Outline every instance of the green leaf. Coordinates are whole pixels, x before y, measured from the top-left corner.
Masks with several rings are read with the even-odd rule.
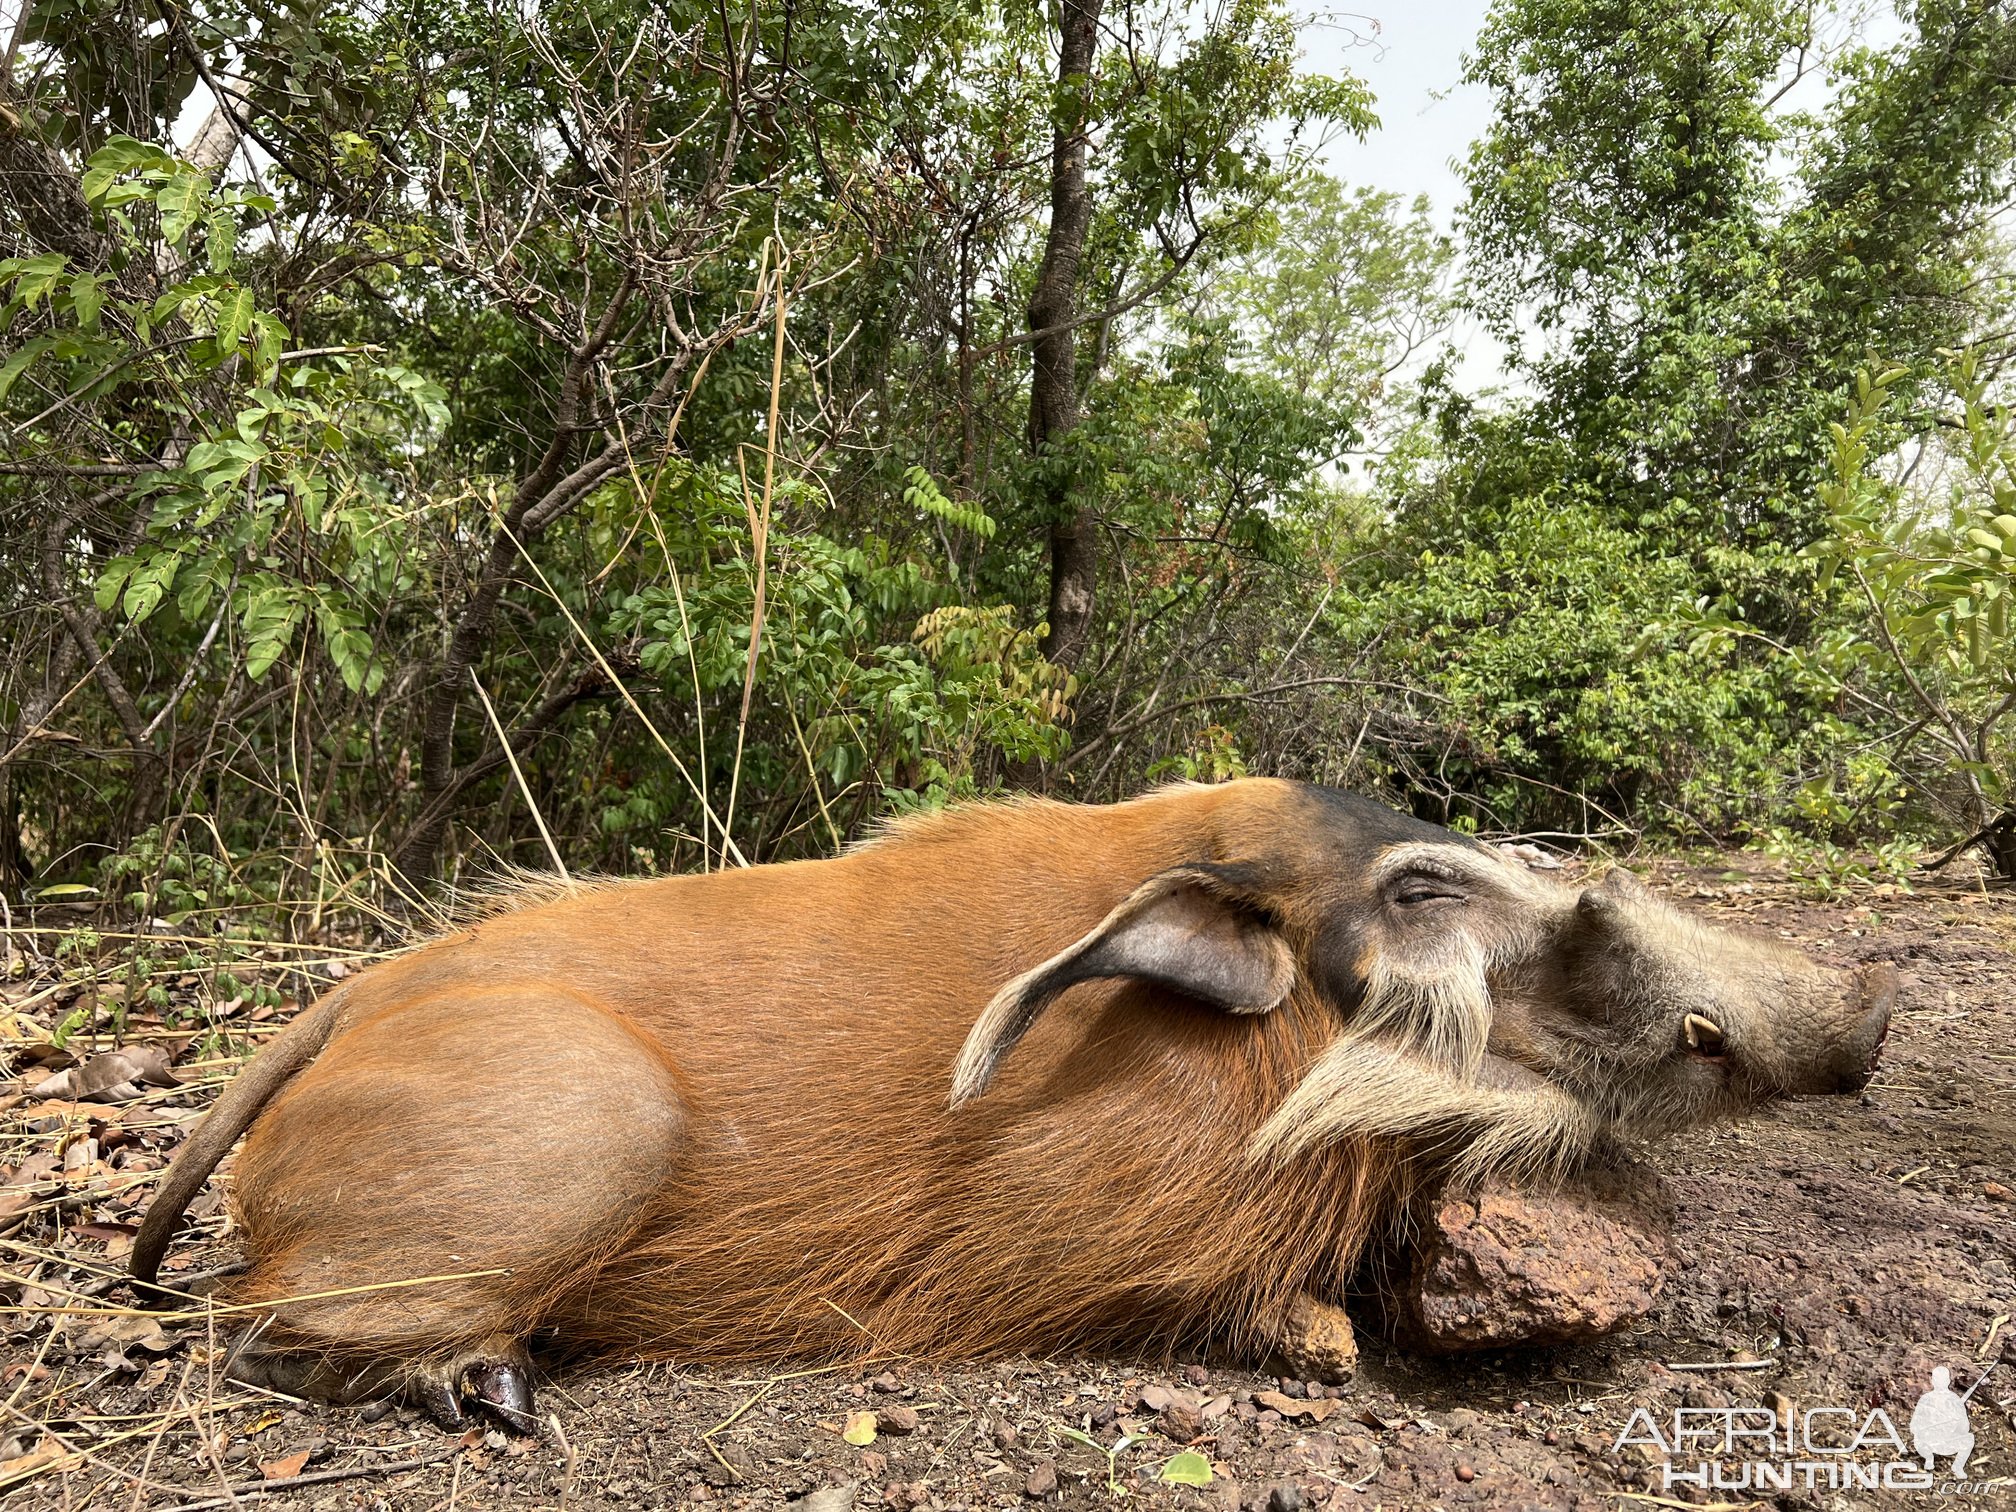
[[[177,164],[178,171],[162,187],[156,196],[156,205],[161,217],[161,231],[164,240],[177,249],[182,247],[192,229],[204,216],[208,193],[208,174],[192,169],[183,169]]]
[[[220,209],[211,213],[205,221],[205,244],[208,263],[212,272],[221,275],[228,271],[231,265],[236,244],[237,228],[236,218],[228,212]]]
[[[25,344],[0,367],[0,401],[4,399],[11,387],[33,362],[54,345],[53,337],[36,337]]]
[[[172,172],[176,165],[174,158],[160,147],[125,136],[114,136],[92,154],[80,179],[80,188],[87,204],[103,209],[107,189],[119,175],[136,170]]]
[[[260,573],[241,588],[238,598],[247,645],[246,674],[255,680],[261,679],[288,647],[304,613],[304,605],[296,588],[269,573]]]
[[[289,333],[283,322],[270,313],[260,312],[255,318],[254,363],[255,375],[260,382],[271,381],[277,369],[279,360],[286,347]],[[445,425],[445,407],[442,421]]]
[[[1209,1486],[1213,1480],[1213,1475],[1209,1462],[1204,1455],[1194,1450],[1185,1450],[1172,1457],[1163,1468],[1159,1477],[1165,1483],[1197,1487]]]
[[[172,586],[183,560],[179,553],[171,550],[158,550],[151,556],[139,560],[127,580],[123,601],[124,612],[136,624],[145,621],[158,607]]]
[[[216,340],[221,351],[234,348],[252,327],[254,312],[252,290],[238,285],[223,295],[219,302]]]
[[[72,281],[70,288],[70,304],[78,324],[85,331],[97,331],[104,298],[102,287],[103,275],[87,274]]]
[[[67,267],[67,259],[61,254],[50,253],[28,258],[16,258],[0,261],[0,281],[14,283],[14,297],[21,300],[24,308],[32,312],[42,297],[54,289]]]
[[[94,591],[94,599],[100,611],[109,611],[118,600],[125,584],[133,572],[140,565],[138,559],[131,556],[122,556],[112,559],[98,579]]]

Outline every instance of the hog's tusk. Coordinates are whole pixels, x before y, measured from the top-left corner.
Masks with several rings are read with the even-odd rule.
[[[1689,1012],[1684,1019],[1685,1036],[1689,1048],[1708,1055],[1715,1055],[1722,1052],[1726,1037],[1720,1026],[1702,1015]]]

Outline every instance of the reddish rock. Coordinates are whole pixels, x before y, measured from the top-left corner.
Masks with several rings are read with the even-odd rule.
[[[1351,1321],[1343,1309],[1304,1294],[1293,1303],[1279,1335],[1278,1349],[1295,1374],[1323,1384],[1344,1384],[1356,1373],[1358,1350]]]
[[[1409,1347],[1433,1354],[1576,1342],[1617,1331],[1652,1310],[1675,1258],[1671,1236],[1672,1207],[1663,1186],[1649,1169],[1633,1168],[1588,1172],[1555,1190],[1523,1191],[1495,1182],[1468,1196],[1443,1196],[1430,1204],[1407,1278],[1390,1301],[1396,1338]]]
[[[1026,1477],[1023,1488],[1023,1494],[1030,1499],[1041,1499],[1054,1493],[1058,1485],[1058,1476],[1056,1464],[1053,1459],[1045,1458],[1038,1461]]]
[[[907,1435],[916,1432],[921,1425],[920,1414],[913,1408],[901,1405],[880,1408],[876,1414],[878,1428],[880,1432],[893,1435]]]

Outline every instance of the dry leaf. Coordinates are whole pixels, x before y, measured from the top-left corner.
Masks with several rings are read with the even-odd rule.
[[[38,1192],[35,1187],[51,1181],[59,1170],[59,1158],[53,1150],[42,1150],[31,1155],[0,1180],[0,1222],[26,1210],[45,1198],[49,1194]]]
[[[39,1447],[22,1456],[0,1461],[0,1483],[9,1483],[66,1458],[69,1452],[52,1439],[45,1439]]]
[[[310,1456],[310,1450],[304,1448],[296,1453],[271,1461],[260,1463],[261,1475],[268,1480],[280,1480],[291,1479],[301,1473]]]
[[[135,1348],[156,1354],[166,1353],[178,1346],[182,1339],[165,1331],[157,1317],[126,1317],[122,1316],[105,1320],[91,1327],[79,1341],[79,1348],[92,1351],[109,1348],[124,1349]]]
[[[1335,1412],[1339,1404],[1335,1401],[1326,1399],[1306,1400],[1291,1398],[1278,1391],[1263,1391],[1256,1394],[1254,1400],[1261,1407],[1274,1410],[1285,1419],[1301,1419],[1314,1423],[1322,1422]]]
[[[67,1098],[102,1102],[137,1097],[141,1086],[172,1087],[180,1084],[170,1069],[167,1052],[158,1045],[131,1046],[94,1056],[82,1064],[56,1074],[29,1088],[30,1098]]]
[[[0,1044],[21,1045],[44,1042],[48,1039],[49,1029],[24,1013],[9,1009],[0,1011]]]
[[[79,1226],[69,1231],[71,1237],[97,1239],[105,1245],[105,1255],[108,1260],[121,1260],[130,1252],[137,1230],[137,1225],[109,1222],[94,1222]]]

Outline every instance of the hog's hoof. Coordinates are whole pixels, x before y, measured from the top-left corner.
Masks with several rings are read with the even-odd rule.
[[[1291,1304],[1276,1337],[1277,1356],[1294,1378],[1338,1386],[1349,1382],[1357,1371],[1358,1351],[1353,1326],[1344,1309],[1304,1293]]]
[[[1577,1342],[1616,1332],[1648,1314],[1656,1305],[1673,1258],[1670,1199],[1655,1175],[1642,1167],[1592,1170],[1555,1189],[1532,1192],[1493,1182],[1472,1194],[1439,1196],[1427,1205],[1420,1242],[1386,1299],[1396,1342],[1425,1353],[1443,1354]]]
[[[414,1373],[405,1395],[446,1431],[461,1431],[475,1420],[491,1421],[510,1432],[527,1436],[536,1434],[538,1427],[532,1390],[530,1361],[522,1346],[511,1340],[494,1340],[443,1365]]]
[[[536,1433],[538,1427],[530,1381],[530,1366],[519,1351],[517,1357],[483,1358],[464,1363],[459,1373],[458,1386],[462,1398],[476,1410],[489,1414],[511,1431],[528,1435]]]

